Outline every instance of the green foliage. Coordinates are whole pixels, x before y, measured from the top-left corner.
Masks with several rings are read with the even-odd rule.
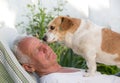
[[[65,66],[70,67],[81,68],[86,69],[87,67],[86,68],[86,63],[84,59],[80,56],[79,56],[74,53],[73,52],[71,49],[66,49],[66,50],[62,52],[59,58],[61,60],[59,62],[61,65],[67,67]]]
[[[34,5],[28,5],[28,8],[31,9],[32,15],[32,16],[30,15],[29,14],[28,19],[29,17],[30,19],[28,27],[26,28],[27,32],[27,34],[32,34],[34,36],[38,37],[40,40],[42,38],[45,32],[45,28],[46,28],[48,23],[50,23],[48,22],[54,18],[50,15],[48,14],[46,14],[46,8],[40,8],[38,5],[38,9],[37,7],[38,11],[37,14],[35,10],[36,10],[36,6]],[[31,19],[30,17],[32,17]]]
[[[109,74],[109,75],[118,73],[119,71],[120,73],[120,68],[118,68],[115,66],[106,65],[102,64],[97,64],[97,70],[104,74]]]
[[[47,12],[47,8],[41,7],[40,4],[40,0],[37,1],[39,2],[38,5],[30,4],[27,5],[27,6],[30,11],[30,13],[29,13],[26,15],[25,15],[29,20],[29,21],[28,25],[24,26],[26,28],[27,34],[30,34],[40,39],[42,38],[45,32],[45,30],[48,24],[55,16],[59,16],[62,11],[63,11],[65,3],[63,2],[60,1],[62,0],[57,0],[57,5],[58,3],[57,7],[52,8],[53,10],[49,12]],[[62,46],[57,43],[52,43],[54,44],[49,44],[50,47],[51,45],[51,47],[55,52],[58,56],[58,60],[59,64],[63,65],[61,66],[70,67],[74,67],[78,68],[87,69],[86,62],[83,58],[75,54],[74,54],[72,50],[67,48],[64,46]],[[107,66],[102,64],[98,64],[97,68],[99,72],[100,71],[102,73],[110,74],[114,74],[118,72],[119,71],[120,71],[120,69],[119,69],[115,66]],[[24,25],[24,22],[20,22],[22,23],[18,24],[19,25],[17,26]]]

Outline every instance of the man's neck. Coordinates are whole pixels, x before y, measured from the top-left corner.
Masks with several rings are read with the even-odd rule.
[[[55,64],[55,65],[48,68],[39,69],[38,71],[35,72],[40,76],[42,76],[52,73],[57,72],[62,68],[59,64]]]

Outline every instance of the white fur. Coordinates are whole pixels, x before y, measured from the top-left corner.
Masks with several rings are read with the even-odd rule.
[[[115,54],[113,57],[113,54],[109,54],[105,52],[104,53],[101,49],[102,37],[102,27],[98,26],[94,24],[88,20],[83,20],[82,18],[81,23],[78,29],[73,33],[67,32],[67,34],[65,36],[65,40],[63,42],[66,46],[70,48],[77,54],[82,56],[87,62],[88,69],[88,73],[84,76],[90,76],[95,74],[96,70],[96,62],[103,63],[109,65],[119,65],[120,67],[120,63],[117,63],[113,60],[119,55]],[[54,41],[48,36],[52,33],[48,32],[50,33],[46,33],[49,38],[48,39],[52,41]],[[56,37],[55,33],[54,36],[52,36],[57,38],[59,37]],[[89,28],[88,26],[89,24]]]

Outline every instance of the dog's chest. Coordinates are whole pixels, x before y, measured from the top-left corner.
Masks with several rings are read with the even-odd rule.
[[[70,47],[73,51],[75,53],[82,56],[83,57],[85,57],[85,52],[87,48],[86,47],[88,43],[87,44],[88,39],[87,38],[83,36],[84,37],[78,37],[80,36],[76,37],[73,37],[71,41],[71,47]]]
[[[72,42],[72,48],[73,52],[79,55],[84,55],[84,51],[86,48],[86,44],[87,44],[84,39],[83,41],[81,37],[81,40],[77,39],[74,39]],[[86,41],[87,41],[87,40],[86,39]]]

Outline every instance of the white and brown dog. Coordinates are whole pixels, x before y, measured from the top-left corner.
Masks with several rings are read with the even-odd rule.
[[[44,36],[43,40],[49,43],[55,42],[55,41],[64,43],[67,47],[71,48],[75,53],[82,56],[87,61],[88,71],[85,76],[90,76],[95,74],[96,70],[96,62],[97,62],[109,65],[115,65],[119,67],[120,67],[120,34],[113,31],[107,28],[99,26],[95,24],[88,20],[86,20],[74,18],[62,16],[59,16],[54,19],[48,24],[48,29]]]

